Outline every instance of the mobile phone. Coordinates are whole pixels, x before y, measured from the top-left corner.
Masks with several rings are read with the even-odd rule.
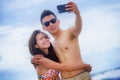
[[[69,11],[65,9],[67,8],[64,6],[68,4],[63,4],[61,5],[57,5],[57,6],[58,13],[62,13],[67,12]]]

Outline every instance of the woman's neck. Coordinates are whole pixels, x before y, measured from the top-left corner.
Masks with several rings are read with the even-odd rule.
[[[42,50],[46,53],[44,54],[48,54],[48,49],[47,49]]]

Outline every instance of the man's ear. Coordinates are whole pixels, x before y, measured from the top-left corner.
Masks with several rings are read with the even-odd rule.
[[[58,19],[57,18],[58,24],[60,24],[60,20]]]
[[[39,48],[38,45],[35,44],[35,48]]]

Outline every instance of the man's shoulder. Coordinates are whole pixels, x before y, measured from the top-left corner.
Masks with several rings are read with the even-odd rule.
[[[71,31],[71,27],[68,28],[61,31],[65,33],[70,33]]]
[[[72,29],[74,28],[70,27],[64,31],[68,34],[70,35],[68,36],[76,37],[77,38],[79,36],[74,36],[73,31]]]

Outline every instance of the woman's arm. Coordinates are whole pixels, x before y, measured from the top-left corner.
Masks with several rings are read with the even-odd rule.
[[[64,71],[70,71],[74,70],[83,69],[83,68],[89,70],[91,69],[91,66],[88,64],[81,64],[78,62],[77,62],[74,64],[64,64],[55,62],[49,59],[44,57],[34,56],[34,61],[33,59],[34,62],[33,63],[39,64],[44,66],[48,68],[61,70]]]
[[[40,60],[40,64],[41,64],[47,67],[48,68],[56,69],[64,71],[71,71],[73,70],[84,69],[82,68],[86,69],[91,66],[88,64],[81,64],[78,62],[77,62],[74,64],[64,64],[55,62],[47,58],[44,58]]]

